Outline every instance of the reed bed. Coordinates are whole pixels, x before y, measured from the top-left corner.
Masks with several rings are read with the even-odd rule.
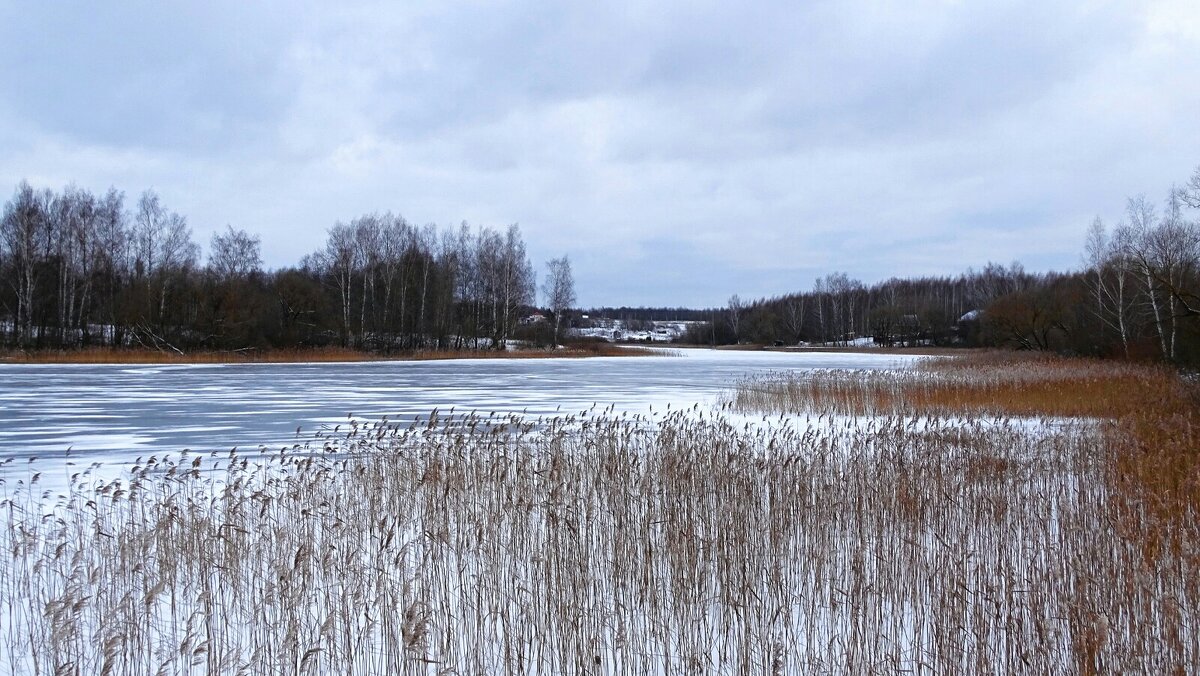
[[[828,370],[794,374],[766,374],[741,381],[728,398],[734,409],[753,412],[826,413],[850,415],[954,415],[962,413],[980,415],[1120,418],[1166,402],[1175,409],[1191,399],[1184,381],[1168,368],[1118,362],[1033,355],[983,353],[964,358],[923,360],[916,369],[888,371]]]
[[[350,421],[340,430],[273,453],[189,455],[144,460],[124,481],[100,483],[83,470],[60,492],[44,490],[36,461],[5,474],[0,580],[0,669],[16,673],[662,674],[923,673],[1188,673],[1200,668],[1200,556],[1195,515],[1169,522],[1175,546],[1148,546],[1165,523],[1109,481],[1115,439],[1087,420],[1040,428],[1009,417],[882,416],[855,420],[823,414],[736,423],[737,416],[698,409],[638,418],[591,410],[548,420],[438,415],[409,426]]]
[[[770,374],[742,380],[725,399],[731,409],[742,412],[842,415],[985,416],[1086,419],[1097,423],[1112,451],[1108,456],[1107,479],[1157,513],[1182,515],[1200,507],[1200,388],[1195,380],[1162,366],[1027,354],[984,352],[964,358],[926,360],[913,370],[878,372],[828,370],[804,374]]]

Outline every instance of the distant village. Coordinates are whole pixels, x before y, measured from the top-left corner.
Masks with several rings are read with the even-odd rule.
[[[580,339],[602,340],[608,342],[680,342],[690,330],[694,330],[706,323],[699,321],[683,321],[629,320],[604,317],[593,317],[586,313],[570,318],[570,326],[565,333],[568,337]],[[543,312],[535,312],[522,318],[520,323],[525,326],[534,326],[553,321]]]
[[[592,318],[583,313],[571,331],[572,335],[584,338],[601,338],[615,342],[676,342],[682,339],[691,327],[702,325],[700,321],[677,321],[627,320],[603,318]]]
[[[619,343],[684,343],[707,344],[711,330],[709,321],[687,320],[619,319],[592,315],[584,313],[568,318],[569,326],[564,332],[565,338]],[[915,315],[904,315],[885,328],[877,327],[871,335],[847,335],[845,339],[826,342],[811,342],[803,340],[787,343],[781,340],[773,341],[776,347],[833,346],[856,347],[911,347],[932,346],[937,344]],[[955,325],[950,327],[948,338],[941,344],[958,345],[965,343],[966,336],[977,324],[980,318],[980,311],[971,311],[961,317]],[[534,312],[521,318],[520,325],[531,328],[551,323],[553,318],[542,312]]]

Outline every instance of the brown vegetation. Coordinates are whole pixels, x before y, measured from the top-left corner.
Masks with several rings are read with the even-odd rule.
[[[1166,558],[1200,556],[1195,524],[1200,508],[1200,389],[1194,379],[1162,366],[996,352],[975,354],[965,359],[928,361],[915,371],[886,373],[826,372],[801,376],[779,376],[743,382],[732,396],[729,405],[744,411],[863,415],[978,416],[1087,419],[1092,422],[1098,438],[1089,458],[1072,458],[1067,466],[1083,480],[1092,477],[1103,485],[1104,499],[1095,506],[1107,521],[1095,527],[1109,530],[1116,539],[1140,551],[1142,561],[1131,561],[1107,583],[1117,586],[1128,583],[1146,566],[1158,566]],[[1097,671],[1103,637],[1090,634],[1077,640],[1076,649],[1087,654],[1081,671]],[[1011,467],[992,458],[979,458],[975,473],[1002,478]],[[1176,622],[1196,621],[1184,618],[1173,600],[1162,609]],[[1170,641],[1197,641],[1196,631],[1173,632]]]
[[[800,375],[759,377],[741,383],[730,399],[736,410],[798,413],[811,412],[857,415],[978,415],[1099,419],[1112,447],[1112,478],[1121,481],[1135,479],[1145,486],[1154,486],[1155,505],[1181,500],[1200,508],[1200,405],[1197,385],[1167,367],[1133,363],[1058,357],[1042,353],[977,352],[963,358],[929,360],[913,371],[879,372],[826,371]]]
[[[943,415],[972,414],[980,415],[1121,418],[1163,404],[1175,410],[1191,401],[1185,382],[1171,368],[1089,359],[1067,359],[1044,353],[992,352],[965,352],[961,358],[926,360],[910,371],[821,371],[790,375],[771,375],[744,380],[730,398],[734,407],[741,410],[799,413],[816,412],[855,415]]]
[[[342,434],[302,441],[280,453],[148,458],[124,481],[99,483],[82,470],[61,491],[47,486],[37,462],[6,470],[6,499],[0,502],[0,605],[9,615],[0,627],[0,670],[99,673],[685,673],[1185,673],[1200,663],[1200,530],[1195,503],[1181,498],[1195,483],[1181,459],[1196,448],[1190,413],[1166,371],[1097,373],[1090,362],[932,364],[913,375],[912,383],[996,376],[965,406],[930,397],[926,410],[848,419],[830,410],[743,425],[722,412],[678,411],[645,419],[583,412],[549,420],[433,416],[409,427],[348,421]],[[1160,394],[1163,407],[1109,404],[1113,416],[1034,420],[979,412],[1017,394],[1013,381],[1079,392],[1078,401]],[[873,381],[859,382],[825,399],[859,411]],[[828,392],[837,378],[832,373],[812,380]],[[1105,411],[1099,402],[1057,409]]]

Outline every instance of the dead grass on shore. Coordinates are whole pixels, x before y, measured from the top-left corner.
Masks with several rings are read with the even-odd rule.
[[[671,354],[669,350],[635,347],[623,347],[611,344],[596,343],[568,346],[556,350],[534,348],[502,351],[492,350],[419,350],[398,352],[387,354],[336,347],[301,349],[286,349],[179,352],[137,349],[92,348],[73,350],[43,350],[0,353],[0,363],[35,364],[203,364],[398,361],[415,361],[461,359],[511,359],[576,358],[600,356],[663,356]]]

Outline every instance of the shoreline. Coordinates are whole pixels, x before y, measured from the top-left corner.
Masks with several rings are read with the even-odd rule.
[[[339,347],[299,349],[259,349],[178,353],[137,348],[122,349],[98,348],[60,350],[0,351],[0,364],[229,364],[252,363],[309,363],[452,360],[473,359],[525,359],[666,356],[676,352],[698,350],[791,353],[880,354],[940,357],[959,356],[979,351],[973,348],[822,346],[805,347],[791,346],[744,345],[710,346],[706,345],[619,343],[589,343],[559,349],[535,348],[500,351],[490,350],[420,350],[385,354]]]
[[[889,354],[942,357],[958,356],[980,352],[987,352],[988,348],[922,347],[876,347],[854,346],[781,346],[755,345],[727,345],[721,346],[699,345],[672,345],[671,349],[680,350],[690,350],[697,349],[723,351],[770,352],[798,354],[819,353],[864,354]]]
[[[116,349],[106,348],[71,350],[45,350],[0,352],[0,364],[51,365],[62,364],[262,364],[409,361],[426,361],[480,359],[531,359],[660,356],[670,354],[667,350],[629,346],[606,345],[589,347],[569,347],[553,350],[543,348],[499,351],[491,350],[420,350],[384,354],[344,348],[281,349],[225,351],[202,351],[182,353],[140,349]]]

